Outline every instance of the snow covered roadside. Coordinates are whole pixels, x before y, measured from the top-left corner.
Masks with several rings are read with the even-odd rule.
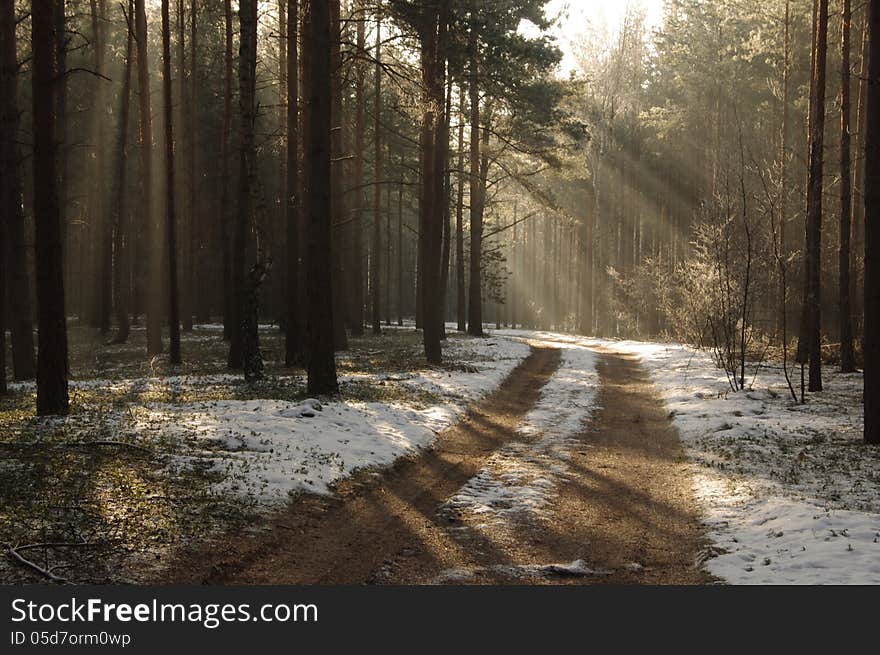
[[[470,403],[493,391],[529,353],[528,344],[497,338],[481,340],[451,340],[447,352],[450,359],[466,363],[466,371],[429,370],[395,378],[381,375],[349,376],[359,382],[401,386],[398,402],[358,402],[354,400],[294,403],[278,400],[223,400],[178,404],[152,403],[136,412],[134,429],[140,443],[149,445],[152,439],[173,443],[170,470],[193,466],[217,478],[212,487],[217,494],[234,494],[265,506],[284,501],[290,494],[302,491],[328,494],[333,483],[360,468],[387,465],[396,459],[430,445],[438,433],[456,421]],[[428,392],[434,400],[432,404],[409,403],[407,399],[415,391]]]
[[[863,409],[861,404],[862,376],[843,375],[826,368],[826,392],[811,396],[804,407],[791,402],[781,370],[760,368],[749,390],[731,393],[725,375],[706,354],[680,346],[615,341],[606,345],[638,355],[650,371],[695,464],[695,489],[707,515],[707,524],[716,547],[705,565],[708,571],[734,584],[880,584],[880,449],[862,446]]]
[[[647,367],[692,459],[696,494],[703,506],[713,546],[705,565],[709,572],[733,584],[880,584],[880,449],[866,447],[860,442],[863,420],[861,375],[843,375],[826,368],[826,392],[812,396],[804,407],[791,402],[781,370],[765,368],[751,370],[751,389],[732,394],[725,375],[706,354],[684,346],[635,342],[587,340],[564,335],[528,333],[547,340],[591,344],[637,355]]]
[[[553,344],[562,350],[560,367],[542,390],[540,400],[528,413],[518,431],[523,440],[508,444],[492,456],[486,466],[440,509],[442,514],[469,515],[482,522],[475,527],[489,524],[502,527],[523,519],[532,519],[541,517],[553,500],[555,490],[568,476],[571,451],[579,445],[577,438],[594,411],[598,385],[595,354],[580,344]]]

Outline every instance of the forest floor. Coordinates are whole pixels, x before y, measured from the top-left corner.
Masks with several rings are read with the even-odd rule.
[[[232,531],[185,555],[163,575],[162,581],[216,584],[489,584],[607,583],[696,584],[712,581],[696,562],[706,543],[682,448],[645,373],[634,359],[608,352],[599,360],[600,410],[565,438],[521,429],[538,407],[553,376],[566,373],[559,348],[539,347],[492,394],[474,406],[462,421],[440,434],[431,448],[376,475],[359,475],[339,486],[332,497],[305,496],[265,519],[265,530],[245,537]]]
[[[225,348],[219,326],[206,325],[184,335],[185,366],[171,369],[163,357],[143,358],[144,331],[136,330],[128,346],[108,346],[85,330],[72,330],[72,415],[60,420],[33,417],[34,385],[16,384],[10,397],[0,400],[0,548],[0,581],[19,583],[59,578],[72,582],[345,583],[401,584],[704,583],[880,582],[880,450],[861,445],[861,376],[828,373],[828,391],[801,406],[788,399],[780,371],[756,363],[747,389],[734,394],[706,354],[680,345],[598,340],[531,331],[497,331],[484,340],[449,334],[443,367],[424,366],[419,335],[411,327],[353,340],[338,358],[341,394],[331,399],[308,399],[302,372],[282,367],[283,338],[269,325],[261,331],[268,379],[252,386],[224,370]]]

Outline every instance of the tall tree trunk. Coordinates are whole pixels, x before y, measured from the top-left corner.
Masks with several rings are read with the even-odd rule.
[[[67,129],[68,125],[68,113],[67,46],[68,48],[66,5],[64,0],[53,2],[54,48],[58,89],[55,92],[55,126],[58,151],[56,162],[58,181],[59,209],[63,249],[72,255],[74,242],[69,229],[67,216],[68,194],[68,177],[69,149]],[[85,307],[81,293],[73,310],[82,318],[85,316]],[[74,258],[69,256],[65,258],[68,273],[65,277],[70,280]],[[87,278],[81,275],[81,279],[84,284]],[[72,291],[73,283],[68,290]]]
[[[8,323],[11,331],[13,379],[18,380],[34,379],[36,367],[34,352],[30,283],[27,265],[24,215],[22,211],[22,195],[18,148],[19,136],[18,77],[14,2],[3,3],[0,16],[0,222],[5,230],[0,249],[0,259],[5,257],[6,265],[5,271],[6,281],[0,288],[0,304],[5,305],[7,296],[11,313]]]
[[[344,250],[346,227],[346,197],[344,176],[345,172],[345,153],[346,147],[343,97],[342,32],[340,0],[335,0],[331,3],[332,75],[331,141],[332,152],[331,159],[332,208],[331,252],[333,271],[333,310],[334,324],[333,328],[334,346],[338,352],[348,349],[345,314],[345,271]]]
[[[372,246],[371,250],[370,267],[371,315],[372,332],[375,336],[381,333],[381,292],[380,288],[382,251],[381,242],[381,213],[382,165],[381,117],[382,104],[381,90],[381,30],[382,24],[381,1],[377,3],[375,55],[374,112],[374,182]]]
[[[175,203],[175,187],[173,109],[171,89],[172,82],[171,69],[169,0],[162,0],[163,87],[165,128],[166,208],[166,224],[168,268],[168,310],[170,329],[170,364],[181,364],[179,302],[178,291],[176,220]]]
[[[15,141],[15,135],[17,120],[17,110],[14,106],[16,96],[17,66],[14,3],[8,2],[0,5],[0,395],[7,394],[6,365],[6,319],[7,255],[8,233],[6,224],[20,203],[20,195],[12,185],[12,180],[17,164]],[[14,111],[10,113],[11,104]]]
[[[273,232],[277,235],[279,256],[280,261],[287,261],[289,257],[286,251],[287,201],[288,192],[287,183],[287,122],[288,88],[287,80],[288,66],[288,38],[287,34],[288,0],[277,0],[279,53],[278,64],[278,126],[280,158],[279,162],[278,193],[278,209],[276,230]],[[274,285],[276,297],[273,301],[273,309],[282,330],[286,333],[287,310],[286,295],[287,274],[284,270],[278,284]]]
[[[198,50],[199,44],[197,0],[192,0],[190,15],[190,43],[189,130],[189,170],[190,192],[189,238],[188,249],[191,259],[184,284],[191,299],[190,306],[191,311],[184,316],[184,329],[192,330],[192,314],[194,310],[198,323],[204,323],[210,321],[210,295],[206,293],[198,293],[199,281],[203,279],[210,262],[207,249],[207,231],[204,225],[204,214],[200,199],[200,184],[204,165],[199,158],[199,116],[198,99],[200,90],[199,81]]]
[[[299,0],[287,0],[287,86],[287,121],[286,184],[287,256],[287,314],[285,338],[285,360],[288,367],[304,364],[303,323],[303,310],[300,300],[300,269],[301,261],[299,192],[299,130],[298,121],[299,107],[297,34],[299,22]]]
[[[239,171],[237,207],[234,224],[232,250],[232,301],[231,306],[233,317],[231,324],[230,343],[227,366],[232,369],[242,368],[244,363],[244,324],[248,319],[244,310],[246,301],[245,259],[248,226],[253,216],[253,159],[255,155],[255,95],[257,19],[257,0],[241,0],[239,9],[240,29],[239,82],[240,135]]]
[[[429,9],[428,29],[421,35],[423,84],[427,94],[426,109],[423,120],[423,141],[426,146],[423,156],[422,185],[423,201],[421,209],[420,232],[424,232],[422,308],[423,314],[423,334],[425,354],[429,363],[438,364],[442,362],[442,346],[443,300],[441,282],[442,240],[444,213],[444,171],[448,164],[448,141],[444,146],[446,51],[449,5],[445,2]]]
[[[397,269],[396,273],[397,283],[397,323],[399,327],[403,327],[404,297],[403,265],[404,253],[403,228],[404,219],[403,216],[403,198],[404,190],[403,179],[405,163],[405,155],[401,153],[400,158],[401,184],[398,188],[397,231]]]
[[[5,249],[0,246],[0,396],[4,395],[8,392],[6,374],[6,302],[2,292],[6,287],[6,260]],[[0,220],[0,242],[5,243],[7,238],[5,222]],[[0,188],[0,203],[4,200],[5,189]],[[5,14],[0,14],[0,19],[5,20],[6,18]],[[1,7],[0,11],[4,11]]]
[[[233,215],[229,198],[231,183],[231,161],[232,105],[233,67],[233,22],[231,0],[224,0],[225,54],[224,79],[224,102],[221,153],[221,234],[223,257],[223,308],[224,339],[232,340],[233,324],[235,319],[234,302],[232,289],[233,285],[232,243],[233,237]]]
[[[483,336],[482,299],[482,276],[481,272],[484,199],[482,195],[483,184],[480,175],[480,146],[481,142],[480,129],[480,100],[477,43],[473,27],[469,50],[470,69],[469,74],[470,120],[470,232],[471,236],[470,251],[470,269],[468,315],[468,333],[473,336]]]
[[[67,414],[69,410],[68,385],[68,358],[65,308],[61,224],[59,206],[57,162],[58,146],[56,140],[55,121],[57,78],[56,55],[53,51],[53,45],[56,41],[54,14],[58,0],[33,1],[31,9],[33,54],[32,89],[34,130],[33,167],[34,179],[39,185],[34,194],[35,246],[37,278],[38,326],[37,413],[41,415]]]
[[[330,2],[336,0],[305,0],[303,5],[304,15],[303,40],[305,116],[303,129],[304,139],[304,197],[307,220],[307,246],[305,250],[307,303],[307,351],[308,393],[313,394],[330,394],[338,392],[333,337],[332,271],[326,263],[330,261],[331,245],[331,121],[332,89],[330,64],[332,51]]]
[[[439,147],[443,150],[437,154],[443,164],[442,173],[442,187],[441,196],[443,219],[443,227],[441,265],[441,298],[440,302],[442,317],[440,327],[442,338],[446,340],[445,320],[446,322],[452,236],[451,231],[451,205],[450,201],[451,173],[449,164],[450,156],[450,149],[449,145],[452,90],[451,78],[446,84],[446,96],[444,118],[441,128],[441,134]]]
[[[866,114],[875,120],[868,120],[865,138],[865,269],[864,302],[865,309],[864,346],[865,386],[864,391],[865,442],[872,444],[880,444],[880,123],[875,119],[880,113],[880,0],[869,0],[869,57]]]
[[[364,188],[365,130],[365,88],[366,66],[361,60],[366,51],[365,21],[364,17],[365,7],[362,0],[355,5],[356,19],[356,33],[355,90],[355,140],[352,219],[352,250],[350,260],[350,297],[349,320],[352,336],[358,337],[364,334],[364,278],[363,269],[364,261],[363,238],[364,224],[363,220],[365,195]]]
[[[192,256],[187,249],[190,233],[191,183],[188,156],[190,139],[185,128],[188,124],[191,111],[189,89],[186,35],[186,0],[176,0],[176,26],[177,66],[174,72],[176,81],[172,92],[177,94],[177,102],[174,108],[174,120],[178,126],[178,132],[174,146],[175,151],[179,156],[175,157],[175,177],[176,187],[174,200],[176,204],[175,210],[179,232],[178,236],[180,245],[180,267],[182,282],[179,286],[178,293],[182,321],[187,329],[185,316],[192,314],[192,306],[187,283]]]
[[[464,86],[460,84],[459,89],[460,108],[459,106],[458,146],[457,180],[458,184],[456,206],[456,275],[457,297],[457,329],[461,332],[466,332],[466,301],[464,247],[464,229],[463,224],[465,167],[464,156],[464,126],[466,118],[466,103]]]
[[[855,372],[854,340],[851,301],[851,186],[850,107],[850,81],[851,75],[850,64],[851,0],[843,0],[841,23],[841,125],[840,147],[841,167],[840,195],[839,292],[839,311],[841,350],[841,370],[845,373]]]
[[[815,25],[816,46],[813,56],[813,92],[810,103],[810,136],[809,175],[807,201],[806,254],[806,288],[803,324],[806,329],[805,353],[809,360],[809,391],[814,392],[822,391],[821,360],[821,242],[822,220],[823,164],[827,46],[828,0],[818,0],[817,20]]]
[[[152,195],[152,128],[150,100],[150,83],[145,0],[135,0],[138,74],[141,163],[140,175],[142,189],[141,200],[141,209],[145,222],[147,270],[146,280],[147,346],[148,354],[154,355],[162,352],[162,313],[160,305],[161,295],[161,244],[153,210]]]
[[[865,157],[857,156],[853,170],[852,233],[852,258],[853,270],[851,278],[852,288],[853,311],[857,334],[863,332],[862,318],[864,293],[861,293],[863,281],[862,257],[864,248],[864,197]],[[858,150],[860,155],[864,150],[867,123],[866,108],[869,49],[868,33],[869,29],[868,10],[866,6],[862,23],[861,48],[858,93],[858,102],[856,122]]]
[[[786,231],[788,216],[788,161],[791,70],[791,11],[790,0],[786,0],[785,8],[784,31],[783,95],[782,104],[782,115],[780,157],[780,188],[779,221],[777,233],[778,303],[776,318],[776,334],[778,338],[783,338],[783,327],[787,322],[788,300],[787,277],[786,273],[787,249]]]
[[[112,215],[111,222],[114,228],[115,265],[113,269],[113,290],[117,328],[117,334],[113,341],[116,345],[126,343],[130,332],[128,313],[128,215],[127,198],[128,138],[130,111],[131,80],[134,39],[132,26],[134,1],[129,0],[128,4],[127,21],[126,57],[124,67],[122,92],[120,100],[120,112],[114,169],[116,177],[111,208]]]
[[[102,185],[93,185],[91,191],[90,206],[92,239],[96,256],[91,266],[94,271],[94,319],[102,334],[107,334],[110,329],[110,318],[112,306],[112,227],[105,210],[105,199]],[[94,82],[94,99],[92,133],[95,140],[94,155],[94,179],[103,180],[106,174],[104,162],[105,144],[105,124],[106,110],[104,88],[105,38],[106,0],[90,0],[90,11],[92,35],[93,65],[97,75]]]
[[[392,296],[392,252],[393,248],[392,231],[392,220],[391,201],[392,191],[390,182],[385,185],[385,252],[386,256],[384,269],[385,279],[385,292],[383,295],[385,314],[385,320],[386,326],[391,326]],[[389,148],[389,161],[390,159],[390,146]]]

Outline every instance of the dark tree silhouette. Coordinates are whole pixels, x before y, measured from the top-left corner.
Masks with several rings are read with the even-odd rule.
[[[116,177],[111,208],[114,233],[114,246],[115,264],[113,274],[113,293],[117,326],[117,333],[113,341],[116,345],[126,343],[130,332],[128,313],[127,279],[129,271],[128,254],[128,208],[127,204],[128,134],[130,115],[131,81],[134,35],[130,22],[133,17],[134,1],[129,0],[126,17],[129,22],[127,30],[125,66],[124,64],[122,92],[120,102],[119,123],[114,166]]]
[[[244,324],[247,319],[245,308],[247,300],[246,295],[245,262],[248,225],[253,216],[253,171],[255,152],[254,132],[255,114],[257,35],[257,0],[242,0],[239,8],[240,30],[239,82],[240,140],[238,191],[237,206],[232,234],[231,299],[230,343],[227,366],[232,369],[243,368],[245,354],[243,338]]]
[[[170,343],[169,356],[171,364],[181,364],[180,327],[177,258],[177,234],[175,200],[175,172],[173,115],[170,40],[169,0],[162,0],[163,87],[165,131],[164,140],[166,184],[166,202],[165,206],[166,218],[167,253],[168,273],[168,311],[170,331]]]
[[[147,26],[144,0],[135,0],[135,26],[137,49],[139,111],[140,125],[140,150],[141,210],[145,220],[145,231],[147,235],[147,278],[146,283],[147,339],[147,350],[150,355],[160,354],[163,350],[162,337],[161,282],[161,227],[157,222],[153,214],[152,195],[152,128]]]
[[[287,264],[287,304],[285,344],[285,360],[288,367],[302,364],[304,360],[303,309],[300,290],[301,247],[300,237],[301,227],[299,189],[299,98],[299,69],[297,39],[299,20],[299,0],[288,0],[287,5],[287,95],[286,194]]]
[[[805,265],[805,285],[802,327],[799,346],[800,361],[809,360],[809,391],[814,392],[822,391],[821,358],[821,257],[823,169],[828,21],[828,0],[817,0],[816,17],[814,24],[814,42],[809,124],[810,128],[809,171],[808,178]]]
[[[852,13],[851,8],[851,0],[843,0],[841,23],[841,93],[840,172],[840,231],[839,254],[839,317],[841,348],[841,370],[846,373],[855,372],[855,362],[851,295],[852,291],[851,278],[851,244],[852,192],[850,114],[850,85],[851,81],[850,42]]]
[[[375,55],[374,122],[374,156],[373,221],[370,264],[370,282],[372,334],[377,335],[381,333],[381,291],[380,287],[382,250],[381,215],[381,198],[383,167],[381,116],[382,106],[381,91],[382,87],[381,40],[381,30],[382,26],[381,5],[377,5]]]
[[[55,121],[57,77],[56,54],[53,50],[56,39],[54,18],[59,0],[40,0],[32,2],[31,8],[33,55],[32,90],[34,129],[33,164],[34,178],[40,185],[34,196],[35,243],[38,321],[37,412],[41,415],[67,414],[69,410],[67,341],[62,254],[62,238],[59,205]]]
[[[333,335],[333,318],[331,254],[331,115],[332,96],[330,63],[332,51],[330,2],[335,0],[306,0],[303,4],[304,17],[303,36],[304,79],[303,83],[305,107],[304,124],[304,201],[307,220],[307,245],[305,256],[306,263],[308,391],[312,394],[329,394],[338,392]]]
[[[3,238],[0,242],[0,259],[6,259],[6,283],[0,287],[0,304],[5,304],[7,297],[11,313],[8,320],[12,338],[13,359],[12,364],[14,380],[34,379],[35,365],[29,277],[26,260],[25,226],[21,200],[21,176],[19,166],[18,145],[19,114],[18,99],[18,64],[16,54],[14,2],[3,3],[0,16],[0,221],[4,230]]]
[[[880,123],[875,118],[880,112],[880,0],[869,0],[869,57],[867,95],[867,115],[875,119],[867,121],[865,141],[865,268],[864,305],[865,311],[864,340],[865,388],[864,392],[865,442],[873,444],[880,444],[880,242],[880,160]]]

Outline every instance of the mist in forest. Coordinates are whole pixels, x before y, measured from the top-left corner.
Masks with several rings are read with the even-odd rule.
[[[256,382],[270,369],[305,368],[311,395],[339,391],[335,354],[347,350],[349,340],[403,326],[420,330],[425,361],[440,366],[450,332],[476,336],[507,327],[626,339],[668,340],[702,347],[726,373],[733,391],[747,387],[750,361],[783,366],[793,402],[823,390],[822,368],[865,369],[865,403],[877,409],[878,350],[876,84],[880,69],[877,2],[809,0],[630,3],[611,17],[540,0],[303,0],[207,2],[203,0],[6,1],[0,16],[0,161],[3,298],[0,328],[3,382],[37,379],[37,413],[62,415],[69,410],[68,378],[77,378],[80,350],[99,361],[102,347],[131,345],[148,360],[182,371],[202,363],[182,338],[199,325],[222,324],[226,368]],[[283,352],[267,357],[261,342],[267,325],[283,337]],[[866,412],[866,439],[880,440],[876,410]]]

